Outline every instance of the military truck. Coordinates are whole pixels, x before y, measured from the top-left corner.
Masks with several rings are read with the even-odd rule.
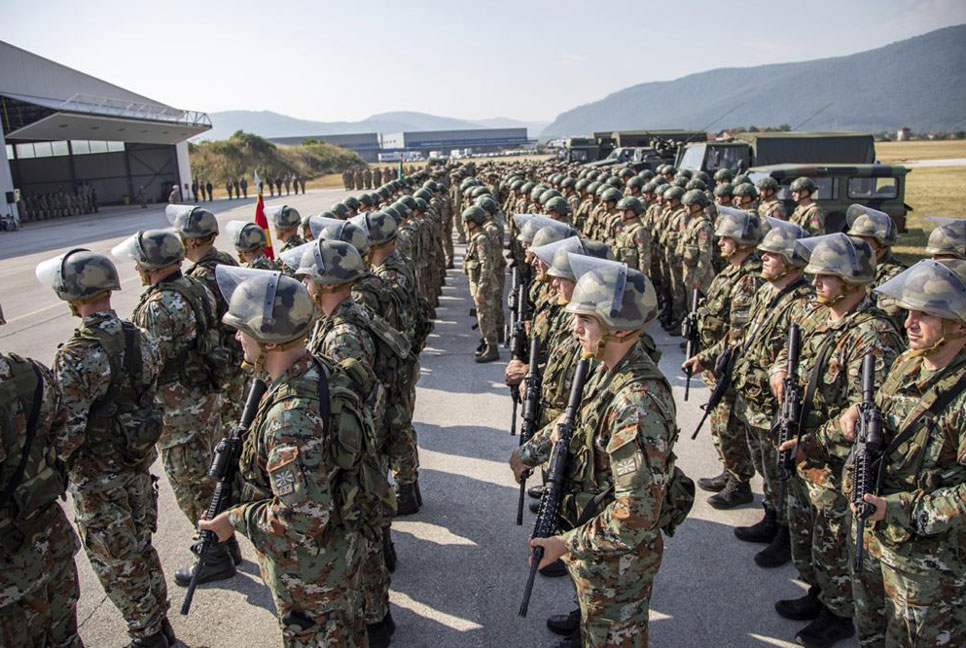
[[[676,129],[658,130],[601,131],[593,133],[592,137],[577,137],[564,139],[559,156],[567,161],[586,163],[597,163],[601,166],[608,166],[625,162],[633,162],[640,170],[664,163],[673,163],[677,146],[683,143],[707,140],[707,134],[703,131],[691,131]],[[616,157],[612,154],[618,149],[640,149],[640,151],[621,152]],[[661,161],[655,163],[656,157],[660,157]]]
[[[827,213],[826,227],[828,232],[842,231],[846,230],[845,213],[849,205],[857,203],[888,213],[895,221],[898,231],[906,232],[906,214],[913,209],[904,202],[906,176],[910,169],[900,165],[860,164],[824,164],[818,165],[778,164],[752,168],[748,170],[749,179],[754,183],[767,175],[773,178],[780,184],[776,197],[783,202],[786,212],[790,214],[795,207],[789,186],[797,177],[810,177],[818,187],[817,196],[812,196]]]
[[[599,160],[601,156],[600,144],[595,138],[576,137],[564,139],[563,145],[560,149],[560,157],[569,162],[587,163]]]
[[[710,175],[722,168],[727,168],[735,173],[741,173],[752,167],[789,163],[807,164],[828,163],[852,163],[869,164],[875,161],[874,137],[870,134],[844,131],[836,132],[802,132],[790,132],[738,133],[728,139],[711,142],[691,143],[680,148],[675,163],[675,167],[704,171]]]
[[[617,147],[606,158],[592,162],[587,163],[586,166],[592,168],[603,168],[620,165],[632,168],[636,171],[647,169],[655,170],[658,166],[672,161],[674,149],[666,150],[667,149],[658,150],[648,147]]]

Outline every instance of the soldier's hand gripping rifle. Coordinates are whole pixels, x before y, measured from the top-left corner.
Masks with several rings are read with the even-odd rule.
[[[697,314],[699,292],[696,288],[692,290],[691,308],[684,322],[684,334],[686,341],[686,360],[691,358],[698,352],[698,337]],[[688,401],[692,376],[693,372],[690,367],[685,370],[686,378],[686,387],[683,400]]]
[[[525,322],[527,318],[527,286],[521,282],[517,287],[514,295],[515,307],[511,312],[513,316],[513,320],[510,339],[510,350],[512,359],[521,360],[526,356],[527,338]],[[517,385],[511,385],[510,390],[513,407],[511,417],[511,425],[510,432],[511,436],[516,434],[517,407],[520,403],[520,395]]]
[[[863,358],[862,385],[862,401],[859,407],[859,426],[855,441],[852,471],[852,492],[851,501],[856,506],[855,519],[856,537],[854,563],[855,571],[861,572],[863,565],[865,520],[875,512],[875,506],[863,500],[865,494],[877,494],[878,490],[876,474],[881,474],[881,470],[876,470],[882,445],[881,422],[881,415],[874,401],[874,382],[875,360],[873,354],[869,353]]]
[[[576,368],[568,403],[563,420],[557,427],[557,437],[552,450],[549,465],[549,475],[532,536],[534,538],[545,538],[554,535],[557,529],[557,520],[563,495],[563,490],[569,456],[569,447],[574,428],[576,415],[581,401],[582,393],[589,369],[591,359],[582,357]],[[529,571],[519,615],[525,617],[527,613],[535,577],[544,556],[544,548],[534,547],[531,554]]]
[[[731,384],[731,377],[740,349],[733,347],[728,347],[717,359],[714,372],[717,379],[715,387],[711,394],[707,403],[701,407],[705,412],[690,439],[695,440],[704,423],[715,408],[720,404]]]
[[[211,520],[224,510],[231,498],[233,481],[237,472],[243,437],[247,432],[256,414],[260,402],[267,389],[266,383],[256,378],[252,383],[239,424],[224,438],[217,445],[207,474],[216,480],[214,491],[208,508],[204,516],[204,520]],[[204,565],[212,547],[218,543],[217,535],[208,529],[200,532],[201,539],[192,549],[198,556],[198,562],[195,567],[180,610],[182,616],[189,613],[199,574],[203,571]]]
[[[536,431],[537,411],[542,378],[539,373],[538,360],[541,343],[540,336],[535,334],[530,347],[529,370],[524,380],[523,413],[519,441],[521,447],[530,440]],[[526,490],[526,483],[531,471],[526,471],[521,478],[517,510],[516,525],[522,525]]]
[[[798,324],[791,324],[788,331],[786,376],[783,382],[783,400],[780,408],[778,426],[778,447],[800,433],[801,395],[797,377],[800,347],[800,332]],[[778,459],[778,465],[781,489],[776,515],[780,521],[785,503],[788,481],[793,474],[795,461],[794,454],[797,450],[797,446],[793,449],[779,450]]]

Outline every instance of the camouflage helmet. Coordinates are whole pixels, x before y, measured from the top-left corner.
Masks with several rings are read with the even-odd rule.
[[[654,171],[649,169],[643,169],[638,175],[646,182],[648,182],[655,178],[656,175]]]
[[[367,234],[372,247],[383,245],[396,239],[397,235],[397,226],[395,220],[390,216],[382,212],[367,212],[369,213],[360,214],[350,219],[350,222],[363,229]]]
[[[600,189],[603,185],[596,181],[591,181],[586,188],[586,189],[592,196],[596,197]]]
[[[532,246],[530,250],[547,268],[547,274],[553,276],[561,276],[565,278],[574,279],[567,258],[567,253],[582,253],[584,248],[579,236],[575,235],[537,246]]]
[[[530,194],[530,198],[531,202],[539,202],[539,198],[542,194],[545,191],[549,188],[545,185],[541,184],[537,184],[531,189]]]
[[[652,182],[658,187],[669,185],[667,179],[662,176],[658,175],[653,178]]]
[[[428,189],[422,188],[417,191],[413,193],[413,199],[421,199],[427,202],[431,201],[433,197],[433,192]]]
[[[584,253],[588,256],[601,259],[614,260],[615,258],[611,249],[606,243],[589,239],[583,240],[584,249]]]
[[[544,204],[545,211],[554,213],[562,217],[567,216],[570,212],[570,206],[566,199],[561,196],[554,196]]]
[[[630,190],[635,188],[642,189],[646,182],[641,176],[636,175],[631,177],[627,180],[625,185],[626,189]]]
[[[493,197],[489,195],[481,195],[475,200],[475,205],[483,209],[490,216],[497,214],[500,208],[499,205]]]
[[[736,175],[734,179],[732,180],[732,184],[737,187],[738,185],[751,182],[749,177],[745,172],[740,174]]]
[[[520,187],[520,191],[528,195],[533,189],[536,184],[530,181],[527,181]]]
[[[430,209],[430,205],[426,200],[421,197],[416,197],[415,202],[416,206],[415,209],[423,213],[428,213]]]
[[[218,223],[214,215],[206,209],[190,205],[177,205],[173,204],[166,207],[165,214],[169,221],[180,236],[184,238],[204,238],[217,235],[219,231]]]
[[[706,191],[707,187],[706,183],[702,180],[698,178],[694,178],[689,181],[685,187],[686,190],[695,190]]]
[[[405,220],[411,217],[412,215],[411,209],[405,203],[401,201],[396,201],[392,206],[399,215],[400,219]]]
[[[779,187],[777,180],[770,176],[764,176],[758,180],[756,184],[757,188],[761,191],[767,190],[778,191]]]
[[[461,217],[462,222],[472,222],[480,225],[487,220],[487,216],[484,210],[478,206],[472,205],[463,210]]]
[[[715,187],[713,191],[714,196],[719,197],[729,196],[733,196],[733,186],[728,182],[723,182]]]
[[[652,194],[655,192],[658,185],[653,181],[648,181],[643,185],[641,191],[643,195]]]
[[[577,180],[571,177],[567,177],[562,180],[560,184],[562,188],[566,188],[575,187]]]
[[[754,199],[758,199],[758,193],[754,186],[750,182],[745,182],[733,187],[733,196],[738,197],[744,197],[749,196]]]
[[[347,207],[352,210],[358,210],[360,203],[358,199],[352,196],[347,196],[342,202]]]
[[[381,208],[381,212],[391,217],[397,225],[403,220],[402,216],[398,210],[392,205],[388,205]]]
[[[245,221],[233,220],[226,224],[226,232],[229,236],[236,251],[240,253],[253,251],[265,248],[268,244],[267,237],[263,229],[255,223]]]
[[[875,262],[871,247],[865,240],[850,237],[842,232],[801,239],[796,242],[796,248],[809,260],[804,272],[813,275],[834,275],[851,284],[867,284],[874,280]]]
[[[716,183],[726,182],[730,182],[734,177],[734,173],[730,169],[726,168],[719,168],[714,174],[713,178]]]
[[[350,220],[335,220],[325,219],[315,216],[310,222],[314,237],[319,239],[343,241],[351,244],[363,257],[369,253],[370,249],[369,237],[365,229],[355,224]]]
[[[577,281],[570,302],[564,309],[570,313],[593,316],[606,328],[612,330],[629,330],[641,328],[657,315],[657,294],[651,281],[641,272],[628,268],[626,264],[574,254],[569,254],[568,258]]]
[[[620,177],[612,175],[613,176],[608,177],[605,183],[618,190],[622,189],[624,186],[624,181]]]
[[[214,270],[220,292],[228,304],[228,310],[222,318],[222,322],[249,335],[261,343],[283,344],[303,337],[310,331],[315,319],[315,308],[311,297],[305,287],[297,280],[278,272],[223,265],[217,265]]]
[[[810,195],[814,195],[817,189],[817,187],[811,178],[803,176],[795,179],[790,186],[790,191],[795,192],[807,191]]]
[[[762,240],[762,233],[761,224],[758,216],[750,212],[721,205],[718,209],[718,216],[714,235],[720,237],[727,237],[733,239],[738,245],[756,247]]]
[[[585,178],[581,178],[575,183],[574,188],[579,192],[586,190],[591,181]]]
[[[168,267],[181,262],[184,258],[184,249],[178,236],[172,232],[164,230],[149,230],[138,232],[123,241],[112,249],[111,253],[116,259],[134,261],[139,267],[149,270],[156,270]]]
[[[618,177],[625,181],[626,184],[628,179],[636,176],[634,170],[628,167],[625,167],[618,172]]]
[[[548,189],[541,193],[537,202],[542,205],[544,205],[551,199],[557,197],[561,197],[561,194],[557,190],[553,189]]]
[[[546,224],[539,227],[534,233],[530,242],[532,248],[543,246],[557,241],[577,235],[577,232],[569,226],[556,221],[551,221],[552,224]]]
[[[468,195],[472,198],[478,198],[485,195],[492,195],[489,188],[483,185],[472,188]],[[408,198],[408,196],[404,196],[403,198]]]
[[[623,195],[617,188],[610,187],[601,193],[601,200],[604,202],[618,202],[622,199]]]
[[[683,177],[689,180],[693,179],[693,174],[690,169],[682,168],[675,173],[675,177]]]
[[[583,255],[600,259],[614,260],[610,248],[604,243],[587,239],[581,239],[579,248],[567,242],[578,237],[570,237],[545,247],[561,246],[555,250],[547,271],[549,276],[565,279],[575,282],[576,280],[569,259],[570,254]]]
[[[342,203],[337,203],[331,206],[330,211],[337,216],[336,217],[340,219],[344,219],[348,217],[349,211],[347,207]]]
[[[800,268],[804,268],[809,260],[796,246],[796,242],[807,236],[806,231],[799,225],[771,217],[766,216],[764,225],[765,233],[757,248],[761,252],[767,252],[780,256],[789,265]],[[719,207],[719,212],[724,208]]]
[[[310,277],[317,283],[321,285],[336,285],[355,281],[365,276],[367,271],[361,255],[355,247],[349,243],[339,240],[320,240],[298,246],[295,250],[301,250],[302,254],[297,268],[294,273],[297,278]]]
[[[665,176],[669,174],[673,176],[677,174],[677,168],[670,164],[666,164],[663,171],[661,171],[661,175]]]
[[[266,215],[268,219],[276,229],[285,230],[296,228],[301,224],[301,218],[298,211],[286,205],[276,207],[272,207],[265,210]],[[333,211],[335,211],[337,205],[333,207]],[[345,210],[344,205],[341,209]]]
[[[414,196],[409,195],[405,195],[400,197],[398,202],[404,204],[411,212],[417,208],[417,204]]]
[[[889,247],[895,244],[897,237],[895,224],[891,216],[884,212],[857,204],[852,204],[847,208],[846,219],[849,225],[848,235],[853,236],[874,238],[881,246]]]
[[[698,189],[692,189],[683,194],[683,196],[681,200],[683,204],[687,206],[696,205],[703,207],[707,207],[709,203],[709,200],[705,192]]]
[[[358,199],[360,206],[366,209],[371,208],[373,204],[373,200],[372,196],[368,193],[363,193],[359,195]]]
[[[627,196],[618,201],[616,208],[622,213],[628,210],[632,210],[636,215],[640,215],[643,211],[643,205],[637,197],[631,196]]]
[[[895,300],[900,307],[909,310],[921,311],[941,318],[953,320],[966,324],[966,267],[966,262],[958,260],[950,261],[938,261],[925,258],[893,278],[876,287],[873,292]]]
[[[518,191],[522,188],[525,183],[525,181],[521,179],[517,179],[512,182],[509,187],[511,191]]]
[[[926,217],[937,227],[929,234],[926,250],[927,254],[934,255],[946,255],[961,259],[966,259],[966,220],[961,219],[937,217]]]
[[[39,282],[45,287],[53,290],[61,300],[68,301],[85,300],[108,291],[120,290],[120,283],[117,270],[113,262],[105,255],[80,248],[74,249],[42,262],[36,266],[35,273]]]
[[[662,196],[665,201],[675,200],[682,200],[685,194],[685,190],[680,187],[673,185],[663,191]]]
[[[681,175],[677,175],[671,180],[670,184],[684,189],[690,181],[690,179],[686,177]]]

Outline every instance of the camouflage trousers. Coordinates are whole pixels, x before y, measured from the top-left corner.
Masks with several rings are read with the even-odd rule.
[[[323,547],[296,546],[273,556],[256,547],[262,579],[272,592],[285,648],[317,648],[321,646],[337,648],[364,648],[367,644],[362,585],[362,566],[365,538],[357,533],[350,533],[340,530],[333,530],[325,535],[340,537],[330,539]],[[273,537],[272,544],[283,550],[284,540]]]
[[[232,380],[222,387],[222,403],[221,416],[223,428],[221,436],[227,436],[231,429],[240,421],[242,412],[247,396],[250,379],[250,374],[245,371],[239,371]]]
[[[958,570],[942,569],[931,569],[914,572],[892,566],[879,559],[878,540],[868,527],[865,534],[865,553],[862,573],[856,574],[853,568],[852,588],[855,601],[855,619],[861,647],[866,648],[899,648],[909,646],[966,646],[966,567],[960,562]]]
[[[791,552],[794,563],[804,582],[821,587],[820,600],[834,614],[841,617],[851,617],[853,613],[852,589],[849,568],[850,557],[848,537],[852,517],[847,498],[838,491],[814,484],[796,475],[789,480],[787,503],[791,542]]]
[[[158,511],[154,477],[145,470],[130,469],[117,476],[110,488],[72,493],[77,513],[75,520],[88,558],[107,595],[121,613],[132,637],[145,637],[159,632],[169,606],[165,579],[157,553],[152,544],[152,533],[157,530]]]
[[[764,507],[768,510],[777,512],[780,508],[782,515],[779,523],[783,526],[788,526],[788,507],[779,505],[783,493],[778,464],[778,456],[777,439],[771,433],[770,429],[757,427],[746,424],[746,434],[751,455],[755,468],[763,478],[764,495],[763,499]]]
[[[498,335],[505,330],[505,310],[502,305],[506,303],[506,268],[498,269],[498,291],[500,298],[498,303],[498,307],[496,311],[497,319],[497,327]]]
[[[366,549],[363,561],[362,587],[364,600],[365,618],[366,624],[380,623],[389,611],[389,599],[390,575],[385,563],[384,547],[381,535],[373,541],[366,541]],[[383,532],[389,532],[388,526]]]
[[[388,404],[386,417],[389,429],[389,437],[388,444],[386,449],[394,480],[398,485],[413,484],[417,478],[419,462],[416,430],[412,423],[415,400],[415,386],[419,373],[419,366],[417,361],[413,367],[413,379],[409,389],[405,391],[406,397],[403,402],[396,402]]]
[[[671,320],[675,322],[680,321],[687,313],[687,296],[685,270],[677,258],[668,256],[664,265],[664,277],[670,288],[670,295],[671,301],[669,305],[670,309]]]
[[[648,645],[649,603],[653,588],[653,581],[659,569],[663,553],[663,538],[659,531],[652,540],[643,542],[633,552],[614,557],[599,555],[590,560],[565,558],[569,574],[575,585],[577,602],[580,609],[582,644],[584,648],[638,648]]]
[[[711,424],[711,435],[720,460],[728,473],[740,482],[747,482],[755,475],[755,466],[753,462],[745,426],[735,410],[735,396],[727,393],[718,406],[713,409],[709,417]],[[714,390],[715,380],[711,371],[702,373],[702,377],[708,388]]]
[[[447,264],[449,267],[453,266],[455,255],[453,235],[454,231],[454,219],[451,211],[447,210],[443,225],[443,241]]]
[[[479,301],[474,300],[480,334],[487,346],[491,348],[496,348],[498,341],[498,330],[499,314],[502,310],[501,298],[493,291],[485,292]],[[477,289],[475,285],[471,285],[471,294],[477,295]]]
[[[6,575],[15,574],[22,578],[22,592],[0,591],[0,599],[17,599],[0,609],[0,646],[22,648],[84,648],[78,633],[76,609],[79,598],[79,585],[74,556],[79,548],[77,537],[60,506],[56,502],[51,504],[49,513],[45,513],[41,531],[37,533],[18,550],[12,553],[0,552],[0,567]]]

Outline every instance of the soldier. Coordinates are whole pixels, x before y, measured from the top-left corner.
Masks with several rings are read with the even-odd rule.
[[[928,218],[937,226],[929,235],[926,248],[926,252],[933,260],[952,259],[961,259],[966,260],[966,220],[949,218],[932,217]]]
[[[367,166],[363,173],[364,184],[364,188],[368,190],[372,188],[372,172]]]
[[[242,198],[242,195],[240,189],[239,181],[236,179],[232,181],[235,198],[238,199]]]
[[[372,171],[373,183],[373,187],[378,187],[382,186],[383,182],[383,173],[381,168],[377,167]]]
[[[291,194],[291,177],[288,175],[286,175],[283,180],[286,192],[286,196]]]
[[[790,190],[797,205],[789,217],[789,221],[799,225],[813,236],[825,235],[825,225],[826,215],[823,209],[815,202],[813,197],[817,195],[818,190],[813,180],[808,177],[799,177],[791,183]]]
[[[165,648],[175,642],[173,629],[165,616],[169,605],[163,571],[151,537],[157,526],[157,492],[149,468],[157,456],[155,445],[161,432],[162,411],[154,400],[160,357],[156,342],[145,332],[119,319],[111,306],[111,292],[121,288],[115,265],[103,255],[78,248],[39,264],[36,271],[39,282],[56,293],[82,321],[72,338],[58,349],[54,369],[63,392],[67,416],[67,435],[63,453],[69,456],[69,480],[77,515],[76,521],[91,565],[106,593],[124,617],[134,648]]]
[[[733,186],[729,183],[725,182],[717,185],[713,191],[714,201],[717,206],[732,206],[733,202]]]
[[[226,232],[229,236],[241,262],[248,268],[272,271],[282,271],[283,267],[279,262],[266,256],[266,250],[268,243],[265,231],[255,223],[233,220],[226,224]]]
[[[247,180],[243,177],[240,182],[240,185],[242,192],[244,198],[247,199],[247,194],[248,184]]]
[[[718,364],[717,357],[729,347],[728,341],[741,339],[749,323],[751,307],[760,283],[762,264],[755,249],[762,239],[760,221],[755,214],[722,206],[715,231],[723,257],[729,265],[712,280],[706,291],[706,298],[698,311],[698,329],[702,351],[683,363],[681,367],[694,373],[707,370],[703,377],[711,390],[724,377],[709,370]],[[735,408],[736,392],[731,386],[711,415],[712,436],[724,470],[716,477],[699,479],[698,484],[702,489],[718,493],[708,498],[708,503],[715,508],[727,510],[754,500],[749,483],[755,472],[745,428]]]
[[[289,648],[313,646],[366,646],[361,589],[361,563],[365,539],[355,513],[360,505],[359,468],[366,435],[371,433],[371,421],[347,376],[333,365],[312,358],[304,344],[316,316],[309,292],[294,279],[280,274],[224,266],[218,269],[218,281],[229,307],[225,324],[237,329],[247,363],[271,382],[244,440],[239,467],[242,484],[242,503],[209,520],[200,520],[199,527],[215,532],[221,542],[238,530],[255,544],[262,577],[273,594],[284,645]]]
[[[748,182],[734,186],[733,193],[733,206],[741,210],[758,213],[758,194],[754,186]]]
[[[690,190],[682,197],[681,202],[685,211],[679,223],[674,260],[680,260],[680,279],[675,286],[673,297],[673,319],[671,329],[672,334],[680,335],[680,325],[687,312],[688,300],[692,290],[707,287],[715,276],[712,261],[713,255],[711,238],[715,232],[705,210],[709,206],[709,201],[705,193],[699,190]],[[676,270],[678,264],[671,264]]]
[[[645,272],[650,272],[651,262],[651,243],[649,235],[641,223],[640,216],[643,210],[643,205],[638,198],[631,196],[626,196],[618,203],[617,208],[623,219],[621,230],[616,239],[616,251],[617,259],[627,264],[629,268]]]
[[[354,175],[354,188],[361,191],[364,187],[364,177],[363,172],[361,168],[356,168]]]
[[[501,307],[496,311],[497,321],[498,341],[503,343],[504,333],[504,311],[502,307],[502,297],[505,292],[505,286],[507,262],[503,252],[505,234],[499,204],[491,195],[484,195],[477,198],[476,205],[483,209],[487,217],[483,224],[483,229],[490,239],[493,265],[497,284],[493,291],[500,297]]]
[[[734,174],[730,169],[723,167],[715,171],[713,178],[715,184],[715,188],[727,184],[731,184],[734,178]]]
[[[266,210],[267,219],[273,226],[275,230],[275,238],[284,246],[277,252],[281,253],[301,245],[305,242],[299,234],[298,230],[301,224],[301,217],[297,210],[286,205],[272,207]]]
[[[205,191],[207,194],[207,200],[212,202],[213,198],[213,185],[209,179],[205,186]]]
[[[210,502],[213,486],[207,472],[214,443],[223,436],[221,385],[233,371],[219,332],[215,298],[202,282],[183,276],[180,268],[184,257],[184,250],[178,236],[169,231],[149,230],[136,233],[111,250],[114,258],[134,262],[143,285],[147,287],[133,313],[132,320],[139,328],[147,330],[157,342],[161,357],[156,398],[164,408],[162,430],[158,445],[165,471],[179,506],[193,525],[203,516]],[[222,547],[216,547],[205,561],[205,569],[199,576],[199,583],[229,578],[235,574],[234,563],[241,561],[236,539],[232,539],[228,547],[238,560]],[[193,568],[176,570],[175,581],[184,587],[190,581]]]
[[[483,349],[474,361],[481,363],[491,362],[499,359],[497,323],[498,319],[496,310],[502,308],[502,295],[497,294],[498,281],[494,264],[494,253],[491,240],[484,230],[486,215],[482,209],[476,206],[469,206],[460,215],[469,239],[463,262],[463,269],[469,278],[471,294],[476,308],[476,315],[483,340]]]
[[[966,569],[961,538],[963,511],[961,494],[966,483],[961,464],[966,435],[966,352],[966,262],[924,260],[877,288],[876,292],[895,301],[909,313],[905,323],[910,348],[895,361],[875,397],[882,423],[881,490],[863,498],[872,509],[864,539],[865,555],[861,573],[853,567],[852,586],[856,604],[856,618],[861,646],[966,645]],[[859,407],[853,404],[841,418],[842,433],[848,440],[855,439]]]
[[[849,228],[847,234],[865,240],[873,250],[875,257],[875,276],[870,288],[877,306],[891,317],[898,331],[903,331],[906,313],[886,296],[874,294],[874,288],[904,271],[906,267],[894,258],[891,253],[891,247],[895,244],[897,237],[895,223],[888,214],[862,205],[854,204],[847,209],[846,218]]]
[[[585,358],[596,358],[600,363],[588,379],[574,425],[562,515],[571,530],[549,538],[531,538],[529,546],[545,549],[541,567],[562,557],[578,593],[580,637],[569,644],[594,647],[647,644],[649,600],[663,553],[662,529],[671,529],[684,518],[669,519],[673,507],[661,506],[675,473],[673,447],[678,434],[670,386],[637,341],[638,333],[656,314],[656,293],[646,276],[619,263],[571,255],[570,261],[578,280],[566,309],[574,314],[573,327]],[[511,455],[511,467],[518,480],[528,466],[536,466],[548,457],[554,422]],[[551,617],[548,626],[561,633],[572,629],[567,617]]]
[[[758,180],[757,187],[760,197],[760,204],[758,210],[760,217],[764,218],[769,217],[783,220],[787,219],[784,207],[781,201],[776,197],[779,186],[778,182],[769,175]]]
[[[228,195],[229,200],[233,198],[233,186],[231,182],[232,181],[227,181],[225,185],[227,195],[228,193]]]
[[[78,577],[74,557],[80,546],[76,534],[56,499],[64,494],[66,482],[62,464],[68,457],[61,449],[67,441],[66,412],[54,374],[40,363],[11,354],[0,354],[0,418],[4,423],[0,431],[0,544],[3,548],[0,558],[0,645],[33,648],[56,646],[84,648],[77,631],[76,607],[79,597]],[[0,326],[6,322],[0,308]]]
[[[803,581],[810,586],[805,597],[778,601],[775,607],[780,616],[796,620],[814,620],[797,634],[796,639],[804,645],[829,645],[853,635],[853,601],[849,576],[848,533],[849,525],[848,502],[841,490],[843,466],[852,446],[842,435],[837,420],[852,402],[859,400],[861,387],[860,372],[865,354],[875,354],[876,379],[881,380],[900,347],[900,335],[887,315],[874,306],[865,288],[874,279],[874,260],[871,249],[866,242],[838,233],[799,240],[796,245],[809,260],[804,272],[814,276],[817,304],[801,318],[801,358],[798,369],[798,383],[804,385],[800,417],[803,443],[796,449],[797,439],[791,439],[779,448],[797,454],[797,476],[789,481],[787,501],[793,559]],[[771,389],[781,403],[788,351],[781,351],[770,372]]]

